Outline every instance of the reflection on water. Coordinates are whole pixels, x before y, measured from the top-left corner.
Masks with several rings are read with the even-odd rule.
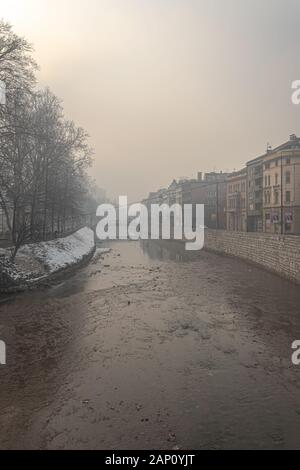
[[[187,251],[185,248],[185,244],[180,241],[168,240],[155,240],[127,241],[121,241],[107,241],[98,243],[99,248],[110,248],[115,252],[122,251],[122,258],[130,264],[134,263],[137,264],[142,264],[155,261],[163,261],[167,262],[169,261],[182,262],[195,261],[199,255],[199,251]],[[124,250],[124,246],[126,246],[126,250]]]
[[[140,245],[143,251],[150,259],[164,261],[172,261],[181,262],[196,261],[198,252],[188,251],[185,248],[185,244],[179,241],[171,241],[159,240],[155,241],[151,240],[141,241]]]

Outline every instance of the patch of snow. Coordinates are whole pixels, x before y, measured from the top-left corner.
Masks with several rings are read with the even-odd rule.
[[[94,248],[95,244],[94,239],[94,232],[87,227],[86,227],[67,237],[40,243],[28,245],[26,245],[19,250],[19,254],[32,257],[44,265],[47,271],[51,273],[75,264],[81,261],[86,256],[90,254]]]
[[[112,248],[97,248],[96,250],[96,254],[105,254],[110,253],[111,249]]]
[[[11,253],[9,249],[1,250],[0,257],[0,288],[14,288],[15,286],[32,285],[40,281],[47,280],[48,275],[77,264],[82,261],[85,257],[91,254],[95,248],[94,233],[91,229],[85,227],[70,236],[46,242],[42,242],[23,246],[18,252],[14,264],[10,258]]]

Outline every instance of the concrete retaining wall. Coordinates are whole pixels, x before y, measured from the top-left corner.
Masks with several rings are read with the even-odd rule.
[[[206,229],[205,234],[205,249],[238,257],[257,264],[263,267],[298,283],[300,283],[300,236],[285,236],[271,235],[263,233],[248,233]]]

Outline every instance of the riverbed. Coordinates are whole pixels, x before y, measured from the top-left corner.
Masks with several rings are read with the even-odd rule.
[[[293,340],[300,339],[300,291],[298,286],[261,269],[238,260],[202,251],[198,254],[185,252],[180,243],[144,242],[111,242],[111,253],[96,258],[87,266],[65,280],[43,289],[0,299],[0,339],[7,343],[7,366],[0,366],[0,448],[5,449],[157,449],[300,448],[300,366],[294,366],[291,361]]]

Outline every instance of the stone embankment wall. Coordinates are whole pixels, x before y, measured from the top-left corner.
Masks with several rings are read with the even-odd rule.
[[[296,282],[300,284],[300,236],[295,236],[271,235],[263,233],[248,233],[206,229],[205,238],[205,249],[238,257],[257,264],[286,278]]]

